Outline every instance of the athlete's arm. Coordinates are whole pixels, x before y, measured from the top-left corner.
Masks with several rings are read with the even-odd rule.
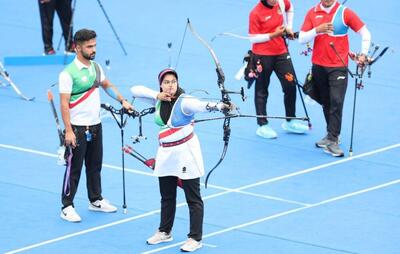
[[[234,107],[232,103],[232,107],[228,105],[221,102],[214,102],[202,101],[196,98],[191,96],[188,96],[184,98],[183,99],[181,106],[182,111],[186,114],[189,115],[196,113],[205,112],[221,111],[226,108],[228,108],[229,109]]]
[[[316,36],[317,35],[316,30],[315,28],[312,29],[306,32],[304,31],[300,31],[298,41],[299,39],[299,43],[304,44],[312,41]]]
[[[71,94],[65,93],[60,93],[61,110],[61,114],[63,121],[65,129],[65,144],[66,146],[71,145],[74,149],[76,146],[76,138],[74,133],[72,127],[70,120],[70,114],[69,105]]]
[[[364,26],[358,31],[358,34],[360,34],[362,39],[361,42],[361,54],[367,55],[371,44],[371,34],[367,28],[368,27]]]
[[[62,118],[64,124],[65,132],[65,145],[70,145],[73,147],[77,146],[76,145],[76,138],[71,125],[70,118],[70,111],[69,106],[72,89],[73,82],[71,76],[66,72],[64,71],[60,73],[59,78],[60,105],[60,109]]]
[[[274,38],[282,35],[284,31],[284,27],[282,26],[277,28],[274,32],[270,33],[261,33],[260,28],[260,22],[259,18],[256,14],[252,12],[249,17],[249,34],[248,32],[250,42],[253,43],[259,43],[266,42]]]
[[[286,11],[287,19],[287,23],[286,28],[292,30],[293,26],[294,14],[294,9],[293,4],[290,4],[290,8]]]
[[[141,85],[136,85],[138,86],[132,86],[130,90],[134,98],[137,98],[149,104],[154,106],[156,104],[158,97],[159,92],[156,91]]]
[[[102,81],[101,84],[106,93],[111,97],[121,103],[121,104],[124,108],[128,110],[132,110],[134,109],[132,105],[121,95],[115,85],[111,83],[108,79],[106,79]]]

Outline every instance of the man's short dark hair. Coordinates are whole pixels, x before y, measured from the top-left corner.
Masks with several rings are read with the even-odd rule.
[[[88,41],[97,37],[96,33],[94,30],[86,29],[82,29],[78,31],[77,31],[74,36],[74,40],[75,44],[81,44],[86,41]]]

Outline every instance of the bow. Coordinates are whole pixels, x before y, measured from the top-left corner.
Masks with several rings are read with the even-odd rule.
[[[231,101],[229,94],[241,94],[243,100],[245,99],[243,87],[240,92],[230,91],[226,90],[224,84],[225,80],[225,76],[220,63],[213,49],[195,30],[191,24],[190,20],[187,18],[187,26],[191,32],[209,51],[213,59],[216,66],[216,72],[218,77],[217,82],[222,97],[221,102],[230,105]],[[228,109],[223,109],[223,113],[225,116],[223,124],[223,137],[224,145],[222,153],[219,160],[216,164],[209,172],[206,177],[205,184],[206,189],[207,187],[208,179],[212,173],[220,164],[223,160],[226,154],[228,147],[230,136],[231,131],[230,124],[230,113]]]
[[[232,37],[234,38],[246,40],[250,40],[253,38],[250,36],[245,36],[229,32],[222,32],[220,33],[219,33],[212,37],[211,42],[213,42],[217,37],[224,36]]]
[[[253,36],[245,36],[237,34],[230,32],[221,32],[212,37],[211,41],[213,42],[216,38],[222,36],[226,36],[236,38],[238,39],[247,40],[251,41],[253,38]],[[293,35],[293,39],[298,39],[299,35],[299,32],[294,32]],[[281,36],[285,39],[287,39],[289,38],[289,34],[285,31],[283,35]]]
[[[29,101],[32,101],[36,98],[34,97],[28,97],[23,94],[15,83],[14,83],[6,69],[4,67],[2,63],[0,61],[0,77],[4,78],[4,79],[13,89],[22,99]]]
[[[210,121],[226,119],[227,118],[262,118],[275,119],[296,120],[309,121],[309,118],[307,117],[290,117],[278,116],[258,115],[253,115],[237,113],[238,114],[230,114],[220,117],[216,117],[201,119],[196,119],[195,118],[194,123]]]

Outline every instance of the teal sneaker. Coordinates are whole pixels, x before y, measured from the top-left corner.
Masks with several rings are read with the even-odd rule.
[[[268,125],[264,125],[257,128],[256,133],[259,136],[263,138],[270,139],[278,138],[277,137],[277,133],[267,124]]]
[[[299,120],[293,120],[289,121],[284,121],[282,124],[282,128],[286,131],[298,134],[302,134],[309,130],[309,129],[308,125],[303,123]]]

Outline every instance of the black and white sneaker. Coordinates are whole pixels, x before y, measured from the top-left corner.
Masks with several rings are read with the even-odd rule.
[[[116,212],[118,208],[112,205],[111,205],[109,201],[105,199],[101,199],[103,200],[96,200],[95,202],[89,203],[89,205],[88,209],[92,211],[96,211],[109,213]]]
[[[60,216],[63,219],[70,222],[80,222],[81,220],[81,218],[77,213],[72,205],[71,205],[63,209],[62,210]]]

